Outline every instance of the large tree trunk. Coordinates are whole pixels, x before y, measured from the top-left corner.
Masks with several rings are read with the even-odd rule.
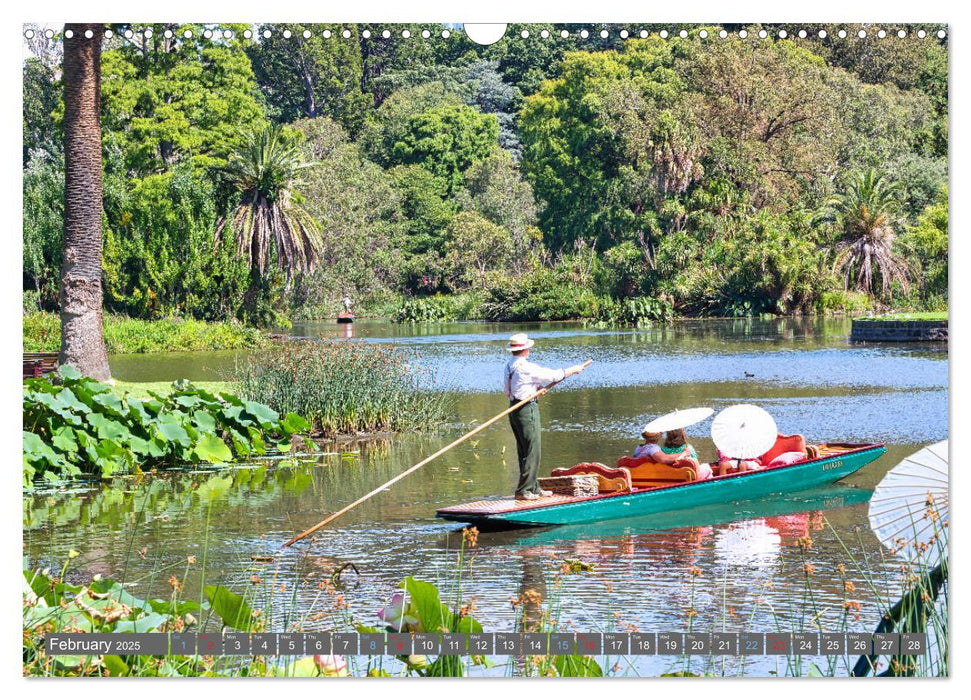
[[[102,169],[100,115],[100,67],[103,26],[98,24],[67,24],[64,29],[73,31],[73,38],[64,38],[64,139],[65,143],[64,238],[60,288],[61,340],[60,363],[72,366],[84,375],[103,381],[111,379],[103,333],[102,286]],[[88,29],[94,34],[90,39],[83,36]]]

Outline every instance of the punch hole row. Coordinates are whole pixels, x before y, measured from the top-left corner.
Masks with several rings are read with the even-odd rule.
[[[406,29],[394,35],[389,28],[377,33],[366,29],[360,32],[360,39],[410,39],[415,38],[430,39],[433,33],[426,28],[417,35]],[[869,33],[861,28],[854,35],[861,39],[875,36],[880,39],[892,36],[903,39],[909,35],[903,28],[896,31],[881,29]],[[231,39],[235,37],[233,30],[206,29],[200,34],[207,39]],[[632,32],[625,28],[614,33],[622,39],[637,38],[648,38],[652,33],[645,29]],[[140,31],[126,29],[121,35],[129,39],[139,35],[147,39],[154,36],[154,30],[147,28]],[[748,38],[751,33],[742,28],[736,32],[721,30],[714,35],[721,39],[726,39],[733,35],[743,39]],[[161,34],[168,39],[180,36],[186,40],[196,36],[192,30],[175,31],[167,29]],[[248,29],[240,33],[243,39],[252,39],[258,34],[266,40],[275,35],[270,29],[257,32]],[[327,40],[338,34],[345,39],[353,38],[354,33],[346,28],[337,33],[325,29],[318,35]],[[688,30],[681,30],[675,34],[661,29],[656,35],[663,39],[676,38],[686,39],[690,37]],[[287,29],[279,34],[285,39],[300,37],[310,40],[315,34],[308,29],[296,34]],[[590,37],[590,30],[583,29],[573,33],[565,29],[558,32],[559,37],[565,39],[575,35],[585,40]],[[534,35],[524,28],[518,35],[524,40],[536,35],[542,39],[549,39],[553,33],[545,29]],[[774,34],[776,39],[794,38],[792,34],[783,29]],[[449,39],[453,32],[447,28],[435,33],[444,39]],[[773,35],[766,30],[761,29],[754,35],[765,40]],[[844,40],[852,35],[844,29],[839,29],[835,36]],[[703,28],[696,35],[702,39],[708,39],[713,34]],[[799,30],[794,36],[805,40],[811,34],[806,30]],[[23,34],[26,39],[33,39],[37,33],[32,29],[26,29]],[[612,34],[608,29],[598,31],[599,38],[608,39]],[[821,40],[831,36],[825,30],[820,30],[814,34]],[[930,34],[921,28],[915,34],[917,38],[924,39]],[[56,36],[54,30],[48,29],[42,33],[46,38],[52,39]],[[937,39],[945,39],[948,33],[943,29],[936,32]],[[110,29],[104,29],[104,38],[112,38],[116,33]],[[74,31],[68,30],[63,33],[66,39],[74,38]],[[93,30],[87,30],[83,37],[93,39]]]

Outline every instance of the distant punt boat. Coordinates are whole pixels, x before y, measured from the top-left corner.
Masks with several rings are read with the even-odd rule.
[[[884,454],[887,449],[881,444],[824,444],[816,447],[817,456],[797,463],[691,481],[664,481],[652,486],[631,487],[629,475],[627,487],[590,496],[554,495],[536,500],[518,501],[510,497],[496,497],[439,509],[435,515],[443,519],[473,524],[484,529],[535,527],[589,523],[669,512],[734,501],[747,501],[772,495],[801,491],[833,483],[847,477]],[[579,465],[566,471],[574,474],[585,472]],[[603,468],[609,477],[623,470]],[[617,479],[603,479],[610,489]]]
[[[355,318],[354,314],[350,313],[342,313],[338,315],[336,319],[338,324],[350,324],[354,322]]]

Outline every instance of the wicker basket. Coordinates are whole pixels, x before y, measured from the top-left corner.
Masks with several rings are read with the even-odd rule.
[[[578,475],[560,476],[540,478],[539,482],[540,488],[551,491],[556,494],[575,496],[597,496],[599,491],[599,481],[596,474],[580,474]]]

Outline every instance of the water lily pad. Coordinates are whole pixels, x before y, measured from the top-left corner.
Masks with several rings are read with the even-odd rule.
[[[194,449],[195,454],[201,460],[212,463],[228,462],[232,460],[232,452],[221,439],[213,435],[204,435],[197,443]]]
[[[226,626],[242,631],[249,631],[254,623],[253,611],[242,596],[236,594],[221,586],[207,586],[204,590],[213,610],[221,619]]]

